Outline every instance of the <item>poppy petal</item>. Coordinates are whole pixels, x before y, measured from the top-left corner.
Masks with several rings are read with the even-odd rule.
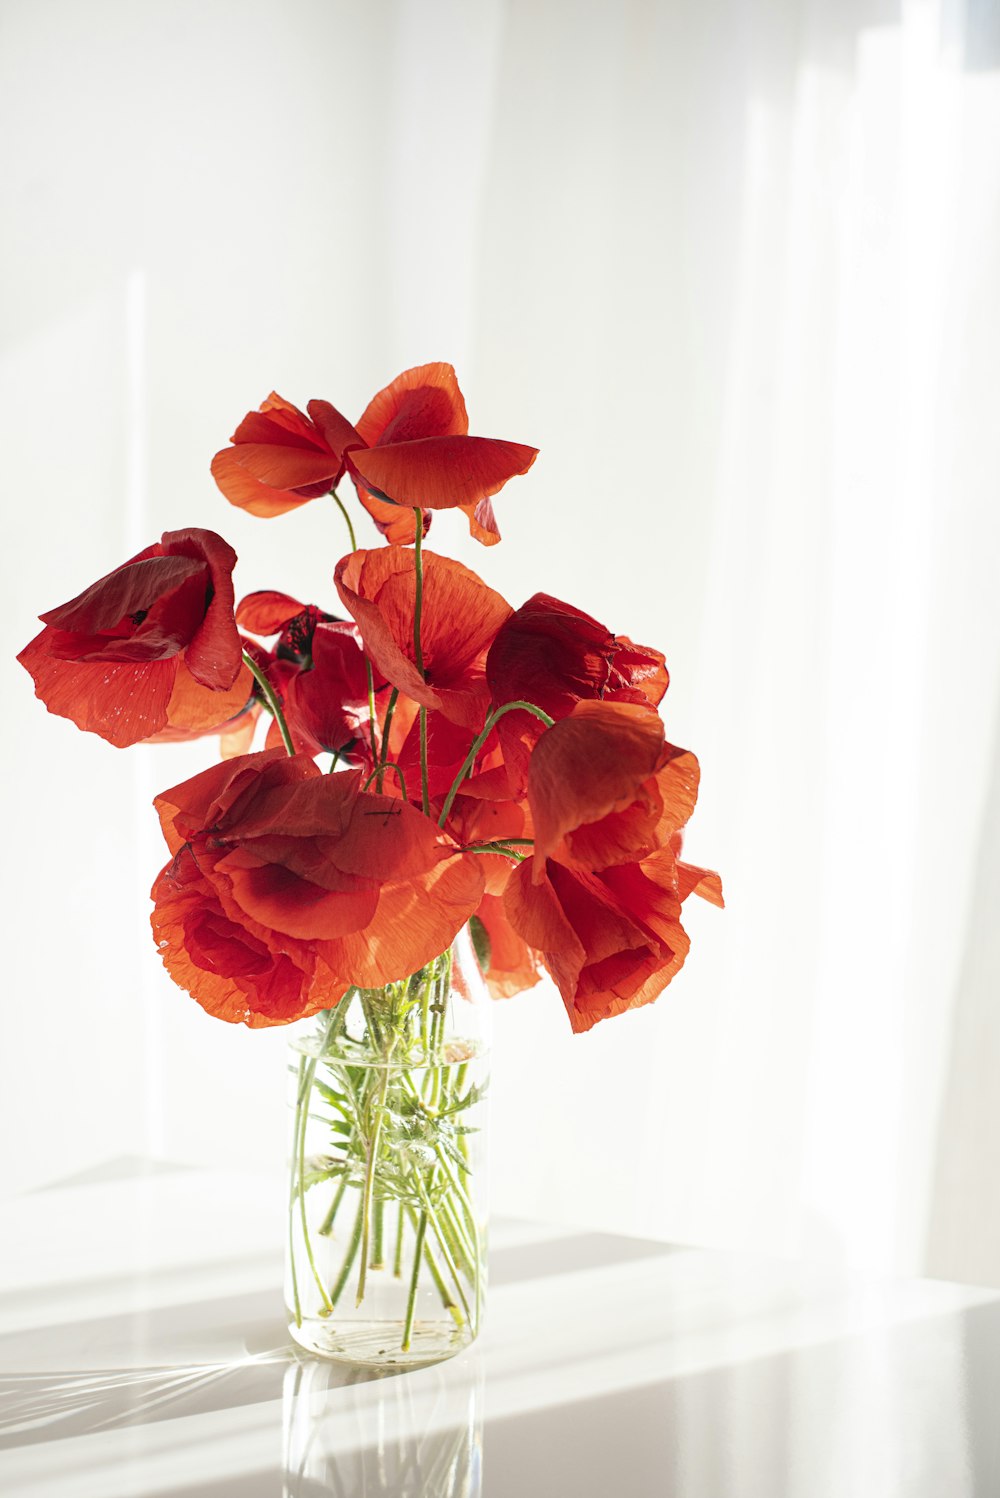
[[[125,564],[97,581],[72,600],[39,616],[41,621],[64,631],[86,635],[98,635],[112,630],[124,620],[137,613],[147,613],[157,598],[173,593],[204,570],[205,558],[162,554],[162,548],[160,555]]]
[[[251,594],[242,599],[235,610],[236,623],[251,633],[265,638],[278,634],[288,622],[302,612],[305,606],[287,594],[271,590],[262,590]]]
[[[362,987],[375,987],[407,977],[447,949],[478,906],[483,892],[482,873],[474,856],[457,854],[441,861],[424,874],[407,881],[381,885],[377,913],[366,929],[322,948],[327,961],[336,971],[350,973],[352,980]]]
[[[188,671],[204,686],[217,690],[226,690],[232,687],[243,667],[241,642],[234,616],[235,601],[232,575],[237,559],[235,551],[214,532],[198,529],[163,533],[162,544],[169,554],[206,561],[211,575],[212,594],[201,623],[185,650],[184,658]]]
[[[140,742],[168,726],[168,707],[178,669],[178,658],[137,663],[79,662],[53,657],[48,647],[53,632],[48,626],[16,657],[34,679],[36,695],[51,713],[70,719],[81,729],[96,733],[119,749]]]
[[[205,687],[193,676],[182,659],[179,663],[167,708],[168,728],[198,732],[217,728],[235,718],[246,710],[253,698],[254,682],[249,669],[244,666],[233,685],[226,691],[216,691]]]
[[[496,439],[461,436],[424,438],[366,449],[356,449],[345,455],[347,467],[375,497],[402,505],[434,509],[474,505],[499,491],[509,479],[527,472],[538,454],[535,448]]]
[[[475,919],[480,920],[487,943],[486,951],[487,959],[484,975],[491,997],[498,999],[510,998],[536,985],[542,976],[539,956],[513,928],[507,916],[502,896],[486,893],[477,909]]]
[[[237,849],[220,859],[217,869],[229,880],[234,900],[256,922],[301,940],[330,940],[361,929],[371,921],[378,904],[378,888],[374,883],[364,888],[355,882],[347,889],[331,891],[301,877],[282,865],[260,863],[247,849]]]
[[[236,448],[231,447],[219,451],[212,460],[211,472],[219,489],[230,503],[261,518],[270,518],[284,513],[308,502],[310,497],[267,485],[254,477],[239,462]]]
[[[383,677],[422,706],[442,712],[453,721],[478,731],[485,721],[489,695],[485,677],[486,654],[498,628],[510,614],[509,604],[467,567],[431,552],[423,552],[424,585],[421,636],[426,680],[414,663],[415,557],[401,548],[385,548],[374,551],[360,550],[341,560],[335,571],[335,582],[342,602],[357,622],[367,653]]]
[[[278,490],[294,490],[327,481],[329,488],[340,468],[340,459],[334,453],[259,443],[244,443],[231,449],[240,467],[261,483]]]
[[[414,510],[375,498],[352,474],[357,496],[362,506],[373,520],[378,530],[391,546],[406,546],[414,544],[416,537],[416,519]],[[432,513],[428,510],[423,513],[423,536],[427,536],[432,520]]]
[[[679,861],[676,865],[680,897],[684,901],[692,892],[720,908],[724,908],[723,890],[720,876],[715,872]]]
[[[311,400],[308,404],[309,415],[323,439],[334,453],[341,457],[349,447],[365,445],[364,440],[346,418],[328,402],[321,400]]]
[[[357,431],[366,446],[371,447],[381,442],[397,442],[425,437],[463,435],[468,433],[468,419],[465,404],[454,369],[449,363],[439,362],[418,366],[405,371],[372,399],[357,425]]]
[[[536,871],[569,831],[623,809],[634,801],[643,782],[659,768],[664,752],[664,727],[655,712],[630,704],[581,701],[570,715],[542,734],[532,754],[528,774],[528,795],[535,831]]]

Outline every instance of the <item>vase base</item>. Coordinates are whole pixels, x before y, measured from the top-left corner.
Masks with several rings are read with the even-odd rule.
[[[318,1318],[304,1318],[300,1327],[293,1320],[289,1326],[290,1335],[297,1345],[312,1355],[360,1368],[391,1370],[413,1369],[446,1360],[463,1351],[474,1339],[468,1330],[443,1321],[414,1321],[408,1348],[402,1348],[402,1324],[393,1320],[353,1320],[334,1323]]]

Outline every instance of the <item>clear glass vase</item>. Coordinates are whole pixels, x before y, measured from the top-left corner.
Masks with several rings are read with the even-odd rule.
[[[360,1367],[405,1368],[438,1361],[459,1352],[478,1335],[486,1283],[485,1099],[489,1058],[489,1000],[467,931],[449,951],[410,977],[377,990],[354,990],[293,1035],[290,1053],[291,1128],[289,1226],[285,1292],[291,1336],[306,1351]]]

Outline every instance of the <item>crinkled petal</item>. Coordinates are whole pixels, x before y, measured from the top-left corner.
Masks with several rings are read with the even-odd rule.
[[[336,569],[335,582],[342,601],[357,623],[368,655],[383,677],[418,703],[476,731],[484,724],[489,696],[485,678],[485,657],[499,627],[511,612],[506,601],[461,564],[427,551],[423,553],[424,581],[421,633],[426,680],[414,663],[415,560],[412,553],[394,547],[374,551],[360,550],[341,560]]]
[[[456,853],[406,882],[385,884],[380,888],[378,909],[367,929],[323,946],[322,954],[330,966],[363,987],[377,987],[407,977],[448,948],[478,906],[483,893],[483,878],[474,855]]]
[[[724,908],[724,902],[721,878],[716,872],[678,861],[676,865],[680,898],[685,900],[692,892],[720,908]]]
[[[242,643],[235,622],[235,601],[232,575],[237,559],[235,551],[216,533],[199,528],[163,533],[162,543],[167,553],[204,561],[208,566],[211,577],[212,594],[201,623],[185,650],[185,663],[189,671],[202,685],[217,690],[229,690],[242,669]]]
[[[48,626],[16,657],[34,679],[35,693],[51,713],[70,719],[81,729],[96,733],[119,749],[145,740],[168,726],[168,708],[178,669],[178,658],[138,663],[84,662],[53,658],[48,647],[53,631]]]
[[[536,870],[569,831],[623,809],[635,800],[642,785],[659,768],[664,752],[664,727],[655,712],[630,704],[585,701],[578,703],[570,715],[543,733],[532,754],[528,775],[528,795],[535,831]]]

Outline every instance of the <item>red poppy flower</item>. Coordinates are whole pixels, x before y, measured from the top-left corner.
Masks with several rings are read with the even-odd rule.
[[[323,776],[310,758],[268,751],[218,765],[157,798],[156,803],[174,862],[156,881],[154,926],[167,969],[212,1013],[253,1023],[279,1023],[324,1006],[334,1001],[349,982],[371,988],[405,977],[446,949],[480,902],[484,880],[474,855],[464,854],[426,816],[395,798],[360,791],[361,772]],[[280,967],[281,1005],[261,1011],[251,977],[271,973],[267,957]],[[212,917],[208,941],[196,911],[208,908]]]
[[[345,462],[361,501],[390,544],[410,544],[415,538],[414,516],[407,509],[459,508],[466,514],[473,537],[488,546],[501,539],[490,500],[509,479],[528,471],[537,455],[537,449],[512,442],[468,436],[468,415],[453,367],[446,363],[433,363],[406,370],[372,399],[356,426],[358,445],[344,448]]]
[[[530,759],[527,792],[535,830],[535,877],[542,879],[545,858],[553,856],[565,865],[590,871],[638,859],[665,845],[691,815],[697,798],[699,771],[696,757],[665,742],[662,722],[653,710],[630,703],[581,701],[568,716],[542,734]]]
[[[186,845],[159,875],[152,889],[154,908],[151,927],[169,976],[214,1017],[255,1028],[288,1023],[336,1004],[347,985],[325,965],[314,944],[280,937],[265,925],[223,903],[219,882],[211,877],[216,860],[204,850],[199,854]]]
[[[510,613],[509,605],[474,573],[455,561],[424,551],[421,632],[424,675],[417,669],[413,646],[415,599],[415,559],[413,553],[397,547],[372,551],[359,550],[342,559],[335,571],[335,582],[343,604],[357,622],[368,655],[382,676],[420,705],[436,711],[475,732],[483,727],[490,698],[485,676],[486,654],[500,626]]]
[[[521,700],[532,702],[556,719],[564,718],[580,700],[599,699],[657,706],[666,691],[669,680],[662,653],[613,634],[594,618],[548,595],[539,592],[504,621],[489,652],[485,671],[494,706]],[[544,728],[539,719],[520,711],[509,712],[498,721],[498,731],[514,794],[524,794],[529,757]]]
[[[269,591],[250,594],[237,605],[236,619],[244,628],[263,636],[278,636],[273,650],[266,653],[262,665],[279,698],[295,750],[306,753],[330,752],[352,759],[357,745],[362,761],[368,756],[370,714],[367,671],[360,635],[355,625],[281,593]],[[280,731],[274,722],[268,731],[268,746],[280,744]],[[374,683],[376,693],[385,699],[386,683],[378,676]]]
[[[225,722],[246,707],[252,695],[252,679],[242,663],[242,645],[234,618],[232,572],[237,557],[225,541],[211,531],[193,529],[171,532],[65,604],[40,616],[46,627],[17,657],[34,678],[36,694],[50,710],[122,748],[169,729],[206,730]]]
[[[674,859],[669,849],[661,849],[640,861],[592,874],[571,870],[551,860],[538,872],[535,858],[522,864],[511,878],[504,897],[506,914],[515,932],[539,953],[559,988],[574,1031],[586,1031],[598,1021],[654,1001],[683,964],[690,942],[680,923],[681,902]]]
[[[232,446],[217,453],[210,468],[221,492],[234,505],[260,517],[273,517],[331,491],[343,472],[342,454],[344,443],[352,439],[353,427],[327,402],[316,400],[308,402],[308,417],[273,391],[256,412],[249,412],[232,435]]]
[[[528,471],[538,450],[506,441],[468,436],[468,417],[453,367],[439,362],[407,370],[372,399],[355,428],[328,401],[309,401],[307,416],[273,392],[257,411],[249,413],[233,435],[232,446],[217,453],[211,468],[218,485],[229,501],[260,516],[274,516],[330,491],[347,468],[363,504],[391,544],[409,544],[415,539],[414,509],[460,508],[467,515],[472,536],[489,546],[500,539],[490,499],[511,478]]]

